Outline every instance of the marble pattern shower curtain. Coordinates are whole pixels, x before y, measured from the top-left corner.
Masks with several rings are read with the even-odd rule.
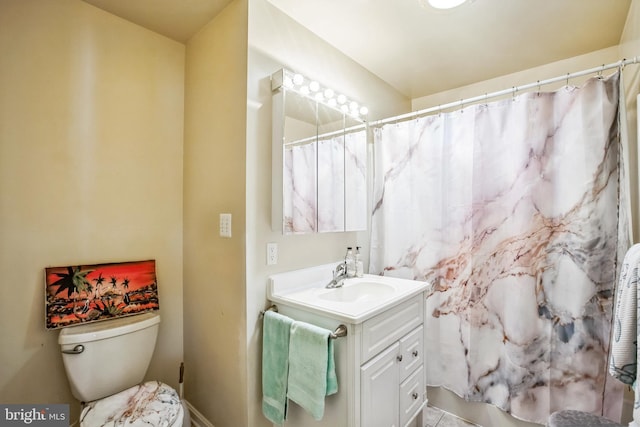
[[[374,198],[369,272],[428,281],[434,285],[427,300],[427,380],[429,385],[445,387],[468,400],[491,403],[518,418],[543,424],[552,411],[569,408],[606,414],[607,401],[622,390],[606,373],[614,286],[619,257],[629,243],[618,236],[629,234],[619,211],[619,196],[618,73],[608,78],[593,78],[578,88],[566,87],[554,92],[521,94],[515,98],[374,128]]]

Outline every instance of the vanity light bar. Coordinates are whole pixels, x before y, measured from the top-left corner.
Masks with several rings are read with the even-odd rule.
[[[362,105],[342,94],[338,94],[332,89],[306,77],[301,74],[290,71],[286,69],[282,69],[271,76],[272,87],[272,91],[284,87],[322,104],[348,115],[361,121],[366,121],[366,117],[368,113],[368,108]]]

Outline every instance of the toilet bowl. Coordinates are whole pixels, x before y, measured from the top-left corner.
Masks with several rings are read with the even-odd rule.
[[[188,427],[190,423],[188,411],[177,392],[171,387],[159,381],[142,382],[153,354],[161,316],[156,312],[145,313],[66,328],[59,333],[58,343],[61,347],[63,361],[72,393],[82,404],[80,427],[91,427],[107,425]]]

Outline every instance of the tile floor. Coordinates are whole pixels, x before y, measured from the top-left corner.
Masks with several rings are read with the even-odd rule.
[[[431,406],[428,406],[427,410],[426,425],[430,427],[482,427],[480,426],[469,422],[454,415]]]

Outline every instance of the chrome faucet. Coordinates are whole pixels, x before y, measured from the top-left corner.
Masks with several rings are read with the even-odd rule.
[[[344,280],[348,278],[347,273],[346,263],[343,262],[338,265],[333,273],[333,278],[326,286],[326,288],[338,288],[343,286]]]

